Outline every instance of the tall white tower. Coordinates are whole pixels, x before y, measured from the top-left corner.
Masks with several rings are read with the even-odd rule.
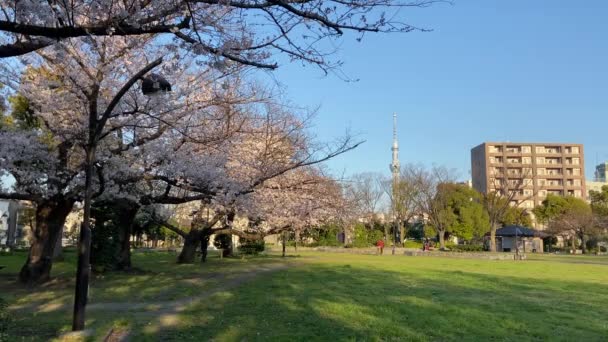
[[[392,150],[392,161],[390,167],[392,174],[392,179],[395,183],[399,178],[400,173],[399,152],[398,142],[397,135],[397,115],[395,112],[393,115],[393,142],[391,150]]]

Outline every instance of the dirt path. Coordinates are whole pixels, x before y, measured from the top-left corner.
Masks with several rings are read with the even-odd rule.
[[[227,275],[219,275],[212,278],[220,282],[217,287],[212,290],[199,295],[172,301],[132,303],[119,302],[115,303],[94,303],[87,306],[87,310],[119,310],[138,311],[145,314],[161,314],[167,312],[177,312],[181,311],[190,305],[212,296],[217,293],[237,287],[242,284],[253,279],[261,274],[279,271],[286,269],[291,265],[283,264],[261,266],[248,271],[231,278],[227,278]]]
[[[194,296],[171,301],[122,302],[102,302],[98,303],[92,302],[87,305],[87,311],[126,311],[137,316],[141,315],[152,316],[177,313],[182,311],[191,304],[197,303],[220,292],[234,288],[262,274],[275,272],[286,269],[293,265],[284,263],[259,266],[235,275],[232,273],[227,274],[215,273],[209,278],[219,282],[216,287],[207,292]],[[13,306],[8,309],[18,312],[36,312],[65,311],[71,309],[71,303],[59,304],[34,303],[22,306]],[[197,280],[201,278],[192,278],[192,280]]]

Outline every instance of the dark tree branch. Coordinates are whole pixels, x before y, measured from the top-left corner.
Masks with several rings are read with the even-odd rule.
[[[160,57],[147,65],[137,73],[128,80],[118,92],[111,101],[104,112],[98,123],[96,132],[96,136],[99,137],[107,121],[111,115],[114,109],[118,104],[129,89],[140,79],[147,73],[162,63],[163,59],[164,58]]]
[[[164,33],[169,33],[176,30],[190,28],[190,17],[186,17],[181,22],[174,25],[155,25],[147,27],[138,27],[120,23],[116,25],[109,23],[96,26],[66,26],[54,27],[24,24],[4,20],[0,21],[0,31],[14,33],[29,36],[33,36],[46,37],[52,39],[61,39],[88,36],[108,36],[110,35],[123,36]]]
[[[0,193],[0,198],[8,200],[20,200],[33,201],[33,202],[37,201],[41,198],[40,197],[32,194],[10,193]]]

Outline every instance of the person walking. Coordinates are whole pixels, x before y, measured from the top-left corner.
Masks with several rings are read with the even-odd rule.
[[[384,254],[383,253],[383,250],[385,245],[383,240],[381,239],[377,241],[376,245],[378,249],[380,255]]]

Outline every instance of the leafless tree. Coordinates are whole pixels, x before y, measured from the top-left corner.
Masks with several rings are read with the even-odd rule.
[[[418,199],[420,195],[420,188],[423,183],[420,179],[424,167],[409,164],[404,166],[401,170],[400,176],[396,181],[391,178],[385,178],[382,182],[382,187],[390,202],[391,210],[397,225],[399,232],[399,239],[398,244],[402,245],[405,234],[405,225],[417,216],[420,216],[421,212]]]
[[[491,185],[491,190],[482,194],[483,205],[488,215],[490,223],[490,251],[496,252],[496,231],[507,213],[511,207],[519,207],[527,201],[534,198],[535,194],[535,190],[531,168],[512,169],[505,166],[491,171],[489,181]]]
[[[444,239],[447,228],[444,222],[446,221],[443,216],[446,212],[448,198],[442,190],[442,185],[455,182],[454,171],[443,167],[434,167],[429,170],[421,167],[412,170],[411,176],[416,185],[417,196],[415,196],[415,201],[424,216],[425,221],[436,229],[439,235],[441,249],[445,248],[445,244]]]
[[[348,182],[345,188],[346,194],[351,201],[356,206],[357,210],[361,216],[371,221],[376,220],[380,209],[385,191],[383,187],[383,178],[381,174],[375,173],[361,173],[353,176],[350,182]]]
[[[597,236],[603,233],[606,227],[606,221],[592,211],[590,205],[580,199],[570,198],[568,204],[559,215],[549,220],[547,230],[551,234],[572,238],[572,248],[575,249],[575,242],[576,238],[581,239],[581,247],[583,254],[587,253],[586,244],[590,236]]]

